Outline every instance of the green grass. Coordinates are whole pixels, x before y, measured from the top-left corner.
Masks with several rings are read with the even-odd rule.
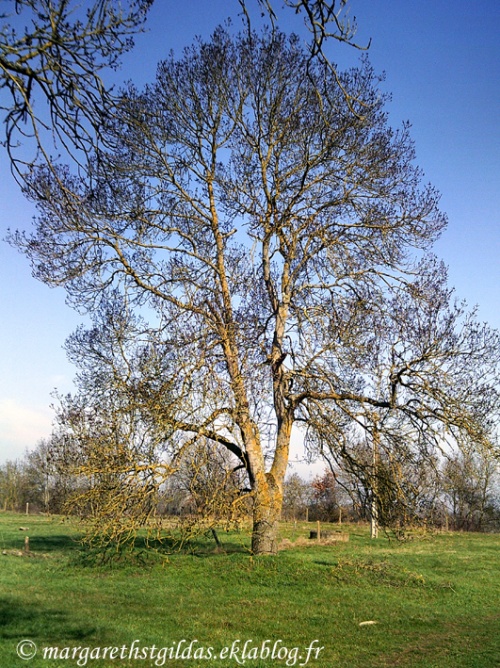
[[[421,535],[403,544],[383,538],[371,542],[366,527],[342,527],[351,534],[347,544],[291,546],[274,558],[252,558],[248,553],[248,535],[220,536],[227,541],[227,553],[214,552],[213,543],[200,541],[197,552],[147,558],[144,563],[121,563],[110,566],[89,565],[82,561],[77,541],[79,525],[39,516],[4,514],[0,514],[0,578],[0,666],[28,666],[38,668],[78,666],[77,659],[44,660],[42,653],[45,646],[94,648],[130,646],[135,639],[140,647],[169,647],[181,641],[198,640],[192,648],[213,647],[216,652],[238,640],[257,647],[269,639],[271,647],[279,639],[288,648],[298,647],[305,660],[305,648],[316,638],[324,648],[316,660],[313,653],[307,665],[313,668],[372,668],[399,666],[415,668],[498,668],[500,664],[500,583],[499,560],[500,536],[468,534]],[[101,668],[161,665],[161,660],[89,660],[86,665]],[[253,668],[297,666],[302,662],[292,654],[286,659],[247,659],[244,665]],[[166,660],[164,666],[239,666],[236,660]],[[16,645],[23,639],[32,639],[40,650],[35,658],[26,662],[16,656]],[[293,540],[307,534],[312,525],[282,525],[282,535]],[[31,557],[17,556],[27,534],[30,539]],[[363,621],[377,621],[371,625],[359,626]]]

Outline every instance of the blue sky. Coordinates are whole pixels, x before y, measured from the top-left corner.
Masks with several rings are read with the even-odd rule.
[[[449,227],[434,249],[449,267],[450,284],[456,287],[457,295],[478,306],[480,319],[500,328],[500,129],[500,57],[498,36],[500,32],[500,3],[496,0],[438,0],[351,0],[350,12],[358,21],[358,41],[365,45],[371,36],[370,59],[377,71],[386,71],[385,90],[394,94],[389,109],[392,124],[396,126],[406,119],[412,123],[418,162],[425,172],[425,178],[442,192],[441,207],[449,215]],[[61,345],[82,319],[66,305],[64,291],[47,287],[31,277],[28,261],[2,241],[0,245],[0,462],[21,456],[41,438],[50,434],[52,393],[55,387],[62,392],[71,391],[74,368],[67,362]],[[118,79],[130,79],[140,85],[154,78],[157,63],[173,47],[177,52],[197,34],[206,36],[231,13],[235,27],[239,24],[237,0],[156,0],[147,25],[148,32],[136,39],[136,49],[126,57]],[[5,155],[0,154],[0,238],[10,228],[28,229],[33,213],[10,175]],[[353,49],[333,43],[328,54],[343,67],[355,63],[358,53]],[[290,12],[285,28],[299,30],[300,24]]]

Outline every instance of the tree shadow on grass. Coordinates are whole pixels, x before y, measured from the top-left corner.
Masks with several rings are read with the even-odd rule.
[[[29,536],[29,549],[34,553],[39,553],[66,552],[69,550],[77,549],[79,545],[79,540],[66,534],[36,536],[28,533],[20,535],[16,535],[3,540],[2,543],[2,549],[8,549],[23,550],[25,545],[25,537]]]
[[[69,615],[67,611],[54,609],[36,604],[28,605],[18,597],[0,597],[0,637],[7,639],[29,638],[34,639],[42,638],[47,641],[80,641],[96,635],[96,627],[80,622]]]
[[[70,550],[78,549],[80,543],[78,539],[64,534],[59,535],[39,536],[30,537],[30,549],[44,553],[55,552],[66,552]]]
[[[143,567],[152,566],[172,557],[184,555],[207,558],[233,554],[250,554],[250,547],[243,542],[229,536],[225,539],[215,542],[213,538],[205,535],[193,536],[185,539],[181,535],[165,537],[159,539],[142,536],[135,537],[131,540],[120,543],[109,542],[95,543],[78,543],[78,551],[73,552],[72,564],[76,566],[89,567],[106,567],[134,565]]]
[[[136,542],[136,547],[144,550],[153,549],[162,554],[168,555],[179,554],[208,557],[224,554],[231,554],[236,553],[249,554],[249,548],[248,541],[219,533],[217,533],[217,540],[211,533],[207,533],[189,537],[189,539],[184,539],[181,534],[177,537],[165,538],[161,540],[139,539]]]

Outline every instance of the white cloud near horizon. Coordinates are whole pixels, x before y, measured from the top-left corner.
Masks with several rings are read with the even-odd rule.
[[[34,409],[23,405],[17,401],[10,399],[0,399],[0,462],[15,459],[23,456],[26,450],[34,447],[40,439],[49,436],[52,426],[52,413],[50,409]]]

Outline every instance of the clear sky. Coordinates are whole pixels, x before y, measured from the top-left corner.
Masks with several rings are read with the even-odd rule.
[[[370,59],[377,71],[386,71],[385,89],[394,95],[389,108],[392,125],[397,126],[406,119],[412,123],[418,161],[428,180],[442,192],[441,206],[450,218],[449,227],[434,249],[449,267],[450,284],[456,287],[458,296],[479,307],[480,319],[500,328],[500,85],[500,2],[496,0],[419,0],[351,0],[350,13],[357,18],[359,44],[366,44],[371,36]],[[32,278],[27,260],[0,240],[0,462],[22,456],[25,451],[51,432],[51,391],[71,392],[74,370],[67,361],[61,345],[82,319],[66,306],[63,289],[50,289]],[[240,23],[238,0],[156,0],[146,26],[147,33],[138,37],[135,50],[125,58],[119,78],[130,79],[140,85],[154,79],[156,64],[172,48],[178,52],[198,34],[206,36],[231,14],[234,27]],[[33,212],[10,175],[5,155],[0,153],[0,238],[8,229],[28,229]],[[328,51],[332,59],[344,66],[354,63],[359,54],[354,49],[333,43]],[[301,25],[290,12],[286,27],[298,31]]]

